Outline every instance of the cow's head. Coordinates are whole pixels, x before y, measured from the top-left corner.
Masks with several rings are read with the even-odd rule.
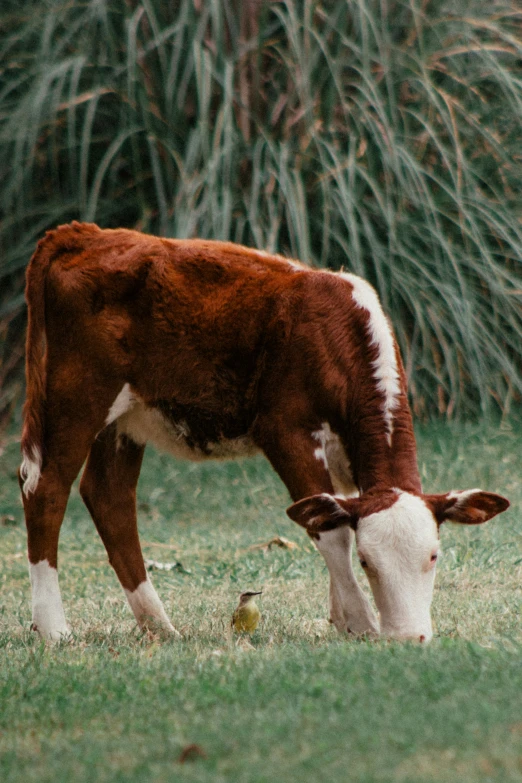
[[[427,642],[433,637],[430,612],[439,546],[439,526],[446,521],[468,524],[481,524],[508,508],[509,502],[503,496],[475,489],[442,494],[418,495],[398,490],[368,493],[356,498],[347,498],[325,494],[313,496],[296,502],[287,511],[290,518],[302,525],[313,538],[320,539],[324,536],[334,536],[337,529],[348,525],[355,531],[358,557],[369,581],[380,616],[381,634],[392,637]]]

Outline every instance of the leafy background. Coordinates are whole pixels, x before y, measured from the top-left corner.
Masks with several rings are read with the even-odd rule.
[[[478,485],[507,495],[513,507],[485,525],[442,525],[441,550],[432,609],[435,637],[429,646],[339,635],[327,620],[328,573],[325,564],[305,532],[289,520],[283,510],[290,502],[285,486],[262,458],[233,462],[189,463],[147,449],[138,487],[139,528],[146,558],[183,565],[170,571],[154,570],[150,577],[183,639],[167,641],[156,635],[140,633],[75,483],[60,536],[59,572],[65,610],[74,633],[69,641],[45,645],[30,628],[31,599],[26,556],[26,537],[17,479],[19,444],[15,430],[0,451],[0,780],[10,783],[242,783],[318,783],[522,783],[522,551],[520,456],[522,449],[522,423],[513,416],[501,427],[483,422],[433,422],[417,427],[420,472],[429,492]],[[229,622],[241,591],[260,588],[261,625],[251,637],[231,635]],[[204,754],[180,763],[183,753],[195,742]],[[293,543],[292,547],[269,546],[276,534]],[[366,592],[370,589],[356,558],[353,566]]]
[[[4,0],[0,13],[0,317],[2,408],[8,413],[20,398],[25,316],[23,300],[24,268],[44,230],[71,219],[94,221],[105,227],[122,225],[168,236],[225,238],[295,256],[317,265],[351,269],[376,285],[395,326],[407,367],[414,410],[418,416],[475,414],[492,407],[506,412],[522,393],[522,153],[520,123],[522,112],[522,14],[519,3],[475,0],[283,0],[177,0],[83,0]]]

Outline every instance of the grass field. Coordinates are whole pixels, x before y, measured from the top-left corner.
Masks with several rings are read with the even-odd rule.
[[[432,425],[418,431],[419,461],[427,491],[479,486],[506,494],[513,508],[485,526],[466,529],[448,525],[442,531],[443,548],[433,606],[435,638],[428,648],[407,644],[341,639],[326,622],[327,574],[323,562],[303,532],[286,518],[287,492],[262,459],[236,463],[191,465],[149,451],[139,485],[140,528],[146,557],[163,562],[181,561],[184,570],[154,572],[152,579],[183,639],[169,642],[138,633],[119,586],[76,488],[72,494],[61,538],[61,585],[74,640],[54,646],[43,645],[30,630],[30,594],[25,552],[25,533],[15,474],[19,459],[16,429],[5,439],[0,471],[0,778],[3,783],[62,781],[213,781],[226,783],[383,781],[522,782],[522,632],[519,606],[522,592],[521,423]],[[227,625],[240,591],[262,588],[262,625],[249,642],[230,638]],[[299,545],[293,549],[257,547],[279,534]],[[179,762],[185,748],[194,743],[201,749],[184,761]]]

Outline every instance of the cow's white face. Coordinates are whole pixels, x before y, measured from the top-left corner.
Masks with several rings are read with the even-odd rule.
[[[325,556],[332,579],[340,592],[347,581],[341,569],[350,570],[352,564],[345,559],[343,567],[341,553],[336,558],[333,551],[338,527],[348,526],[355,530],[358,556],[368,578],[380,616],[380,631],[386,636],[428,642],[432,636],[430,611],[439,546],[438,530],[441,523],[447,520],[464,524],[477,524],[485,522],[508,507],[510,503],[502,496],[477,490],[457,491],[439,495],[418,495],[393,489],[352,498],[322,494],[303,499],[289,508],[286,513],[307,530]],[[345,600],[349,603],[350,595],[346,590]]]
[[[410,638],[425,642],[432,638],[430,610],[432,600],[436,565],[439,549],[438,527],[434,515],[421,498],[405,493],[399,493],[398,497],[390,508],[359,518],[356,530],[357,554],[370,584],[380,616],[381,634],[398,638]]]

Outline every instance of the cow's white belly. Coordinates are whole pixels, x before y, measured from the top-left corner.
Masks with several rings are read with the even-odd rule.
[[[185,421],[173,422],[166,418],[159,409],[147,406],[134,394],[126,384],[112,405],[106,420],[106,425],[116,421],[117,437],[126,436],[139,445],[144,445],[150,442],[158,449],[172,454],[176,458],[197,461],[208,459],[220,459],[244,457],[256,454],[259,450],[252,440],[247,436],[229,440],[223,439],[216,442],[209,441],[203,448],[193,444],[189,427]]]

